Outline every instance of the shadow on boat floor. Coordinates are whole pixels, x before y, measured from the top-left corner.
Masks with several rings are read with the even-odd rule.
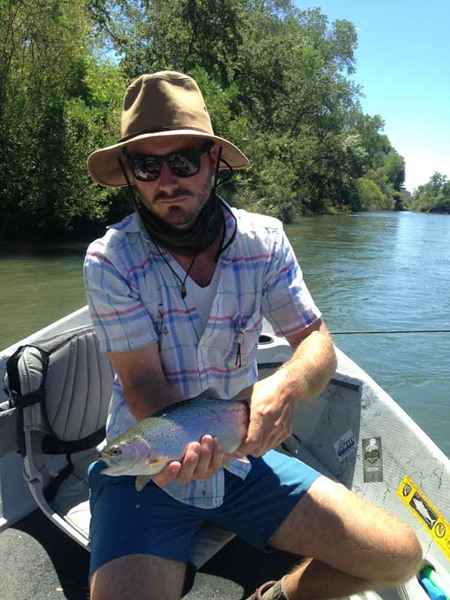
[[[0,535],[1,579],[0,600],[88,600],[88,583],[89,553],[61,531],[39,511],[35,511],[7,530]],[[231,542],[199,571],[194,588],[184,599],[189,600],[241,600],[248,597],[258,585],[269,579],[277,579],[295,563],[295,558],[289,555],[277,552],[268,554],[256,550],[236,538]]]

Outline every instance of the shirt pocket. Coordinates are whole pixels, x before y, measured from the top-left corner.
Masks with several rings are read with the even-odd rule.
[[[259,338],[262,326],[262,319],[260,313],[257,313],[248,318],[244,318],[240,321],[236,332],[234,344],[236,353],[235,360],[235,366],[238,367],[246,366],[251,364],[256,360]]]
[[[256,359],[259,337],[262,325],[262,321],[260,311],[250,316],[236,315],[228,320],[225,327],[223,321],[218,328],[217,325],[208,335],[207,331],[203,337],[201,346],[203,351],[206,351],[208,363],[219,369],[223,367],[228,371],[251,365]]]

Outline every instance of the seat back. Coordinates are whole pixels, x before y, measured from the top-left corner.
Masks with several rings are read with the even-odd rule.
[[[23,412],[23,431],[40,431],[75,449],[95,445],[92,441],[94,435],[101,436],[105,426],[114,377],[111,365],[104,354],[100,352],[98,341],[92,327],[82,327],[32,345],[23,346],[9,359],[7,368],[8,386],[13,404]]]
[[[100,352],[99,345],[92,326],[73,329],[51,338],[20,347],[8,360],[5,384],[10,400],[10,404],[16,411],[19,424],[19,449],[24,459],[24,475],[35,501],[48,517],[84,546],[88,546],[89,509],[87,505],[88,491],[86,476],[86,464],[97,456],[96,445],[104,439],[107,414],[114,378],[113,369],[105,354]],[[74,521],[70,518],[73,512],[79,516],[85,513],[83,517]],[[86,507],[81,511],[77,508],[84,503]],[[68,464],[62,455],[70,459]]]

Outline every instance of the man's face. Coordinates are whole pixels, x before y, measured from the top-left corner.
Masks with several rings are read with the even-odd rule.
[[[155,181],[143,182],[133,178],[142,203],[148,210],[172,226],[183,230],[188,229],[192,226],[201,210],[209,198],[212,189],[217,158],[217,150],[214,145],[210,151],[202,154],[199,172],[191,177],[178,177],[171,172],[166,162],[161,163],[161,174]],[[155,140],[147,139],[128,145],[127,150],[129,156],[163,156],[183,150],[195,148],[200,149],[205,143],[206,139],[177,139]]]

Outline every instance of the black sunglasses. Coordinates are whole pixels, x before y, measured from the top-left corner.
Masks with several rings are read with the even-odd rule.
[[[124,152],[131,170],[135,178],[140,181],[148,182],[157,180],[160,176],[163,163],[166,163],[173,175],[181,178],[194,176],[199,172],[201,163],[201,157],[211,149],[213,142],[208,141],[199,149],[191,148],[160,156],[154,155],[142,155],[130,156],[125,149]]]

